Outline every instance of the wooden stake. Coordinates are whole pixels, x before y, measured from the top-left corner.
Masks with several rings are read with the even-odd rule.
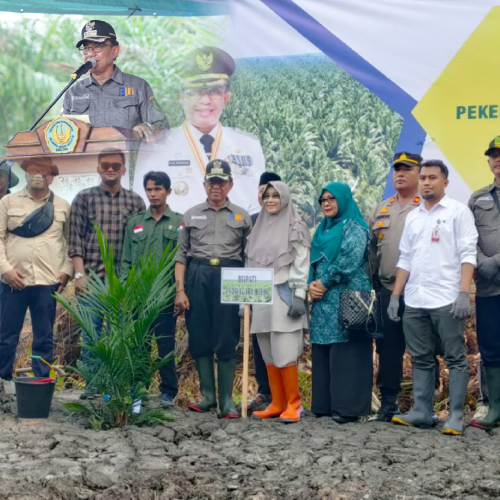
[[[245,420],[247,417],[248,389],[249,363],[249,356],[250,322],[250,305],[245,303],[244,308],[244,333],[243,356],[243,372],[242,395],[242,402],[241,406],[242,410],[242,416]]]

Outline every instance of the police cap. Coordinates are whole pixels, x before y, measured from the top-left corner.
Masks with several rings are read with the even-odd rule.
[[[81,31],[81,35],[82,39],[77,43],[76,47],[78,48],[86,41],[90,41],[98,43],[102,43],[108,40],[116,42],[117,40],[116,36],[115,31],[111,25],[106,22],[98,20],[91,20],[83,27]]]
[[[224,160],[216,159],[209,162],[206,167],[206,171],[205,180],[208,181],[212,180],[217,179],[224,181],[228,181],[232,180],[231,173],[231,168],[228,162]]]
[[[420,167],[423,160],[422,156],[418,154],[414,154],[406,152],[399,152],[394,155],[393,162],[393,167],[395,167],[399,164],[401,164],[412,167]]]
[[[232,57],[226,52],[219,48],[211,46],[205,46],[190,52],[187,57],[187,66],[185,76],[183,79],[183,86],[191,88],[224,84],[235,71],[235,63]]]

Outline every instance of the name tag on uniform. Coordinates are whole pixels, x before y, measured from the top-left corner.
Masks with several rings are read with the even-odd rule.
[[[476,201],[493,201],[493,199],[491,195],[487,195],[479,197]]]
[[[198,216],[194,215],[192,217],[191,215],[191,220],[206,220],[207,218],[207,216],[206,215],[202,215]]]
[[[78,96],[72,96],[72,100],[81,100],[90,99],[89,94],[84,94],[86,95]]]
[[[179,167],[186,166],[190,166],[190,160],[169,160],[168,165],[168,166]]]
[[[143,230],[143,226],[135,226],[133,229],[134,234],[137,233],[142,232]]]

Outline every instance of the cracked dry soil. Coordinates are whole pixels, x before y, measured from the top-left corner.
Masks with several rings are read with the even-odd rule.
[[[88,431],[62,408],[63,402],[76,399],[76,393],[56,393],[50,419],[21,421],[11,413],[0,412],[0,500],[8,500],[85,500],[251,499],[256,500],[279,499],[426,499],[468,499],[500,498],[500,435],[495,430],[491,434],[469,427],[464,437],[443,436],[437,429],[426,431],[380,423],[338,425],[329,419],[307,416],[299,424],[283,425],[276,421],[219,421],[214,414],[195,414],[175,409],[176,421],[163,427],[141,428],[132,427],[104,432]]]

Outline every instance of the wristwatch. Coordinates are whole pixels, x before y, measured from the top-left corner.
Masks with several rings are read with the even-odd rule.
[[[85,275],[82,273],[76,273],[74,277],[76,279],[80,279],[84,277]]]

